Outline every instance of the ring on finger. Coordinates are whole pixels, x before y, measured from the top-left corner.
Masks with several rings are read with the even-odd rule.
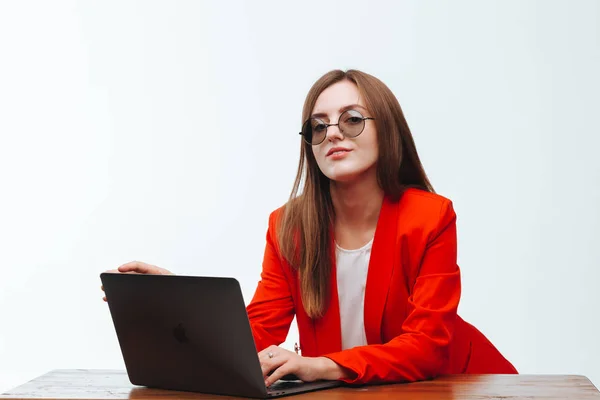
[[[267,352],[269,353],[267,354],[270,359],[272,359],[274,356],[275,355],[271,352]]]

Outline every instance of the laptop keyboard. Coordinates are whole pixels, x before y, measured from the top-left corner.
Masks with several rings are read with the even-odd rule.
[[[285,381],[279,380],[267,388],[267,393],[279,392],[300,386],[301,386],[305,383],[302,381]]]

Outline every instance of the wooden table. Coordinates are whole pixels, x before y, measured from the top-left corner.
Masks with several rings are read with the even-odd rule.
[[[307,399],[415,399],[479,399],[558,399],[562,400],[589,399],[600,399],[600,393],[586,377],[574,375],[447,375],[431,381],[403,384],[398,384],[352,388],[344,387],[302,394],[283,398],[296,400]],[[39,377],[0,396],[0,400],[17,399],[88,399],[103,400],[126,399],[148,399],[152,400],[169,399],[226,399],[231,397],[152,389],[131,385],[124,371],[106,370],[55,370]]]

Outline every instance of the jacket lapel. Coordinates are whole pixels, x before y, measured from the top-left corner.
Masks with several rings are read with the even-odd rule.
[[[365,291],[364,316],[365,331],[368,344],[379,344],[383,343],[381,332],[381,324],[395,262],[400,258],[397,253],[396,242],[399,206],[397,202],[392,202],[385,196],[380,213],[373,242],[369,264]]]

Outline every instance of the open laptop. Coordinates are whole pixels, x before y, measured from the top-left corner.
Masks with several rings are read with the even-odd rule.
[[[258,398],[271,398],[340,386],[338,381],[323,381],[308,383],[297,381],[279,381],[266,389],[240,286],[236,279],[228,278],[107,273],[101,273],[101,279],[130,382],[135,385],[166,389]]]

